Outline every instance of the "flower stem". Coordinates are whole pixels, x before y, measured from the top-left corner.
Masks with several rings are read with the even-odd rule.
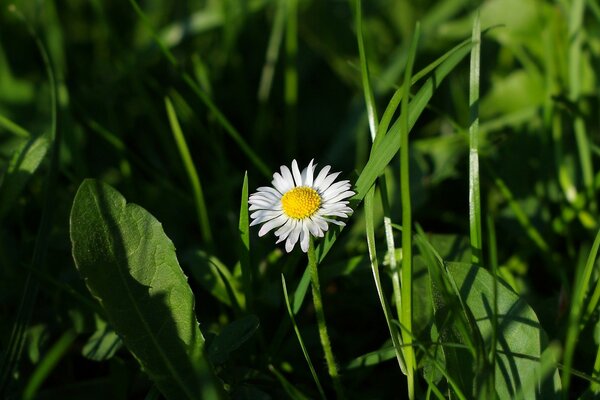
[[[345,398],[331,346],[326,324],[322,303],[318,270],[318,261],[315,252],[314,244],[311,237],[309,245],[308,258],[312,286],[313,302],[316,314],[320,338],[324,353],[329,374],[332,380],[337,397],[341,400]]]

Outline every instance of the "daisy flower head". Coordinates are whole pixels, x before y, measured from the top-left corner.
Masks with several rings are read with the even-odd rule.
[[[280,167],[280,172],[273,173],[272,187],[260,187],[249,197],[250,211],[254,211],[250,216],[252,220],[250,226],[263,224],[259,232],[259,236],[263,236],[273,229],[277,229],[274,233],[278,239],[276,243],[286,241],[285,246],[287,252],[291,252],[298,241],[303,252],[308,252],[310,235],[317,237],[323,237],[328,228],[330,222],[344,227],[345,223],[331,217],[347,218],[352,212],[347,199],[355,194],[351,189],[350,181],[346,180],[334,182],[341,172],[330,173],[331,166],[324,166],[315,177],[316,164],[312,160],[306,168],[300,172],[297,161],[292,160],[291,170],[285,165]]]

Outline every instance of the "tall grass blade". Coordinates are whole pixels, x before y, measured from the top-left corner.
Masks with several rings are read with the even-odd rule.
[[[172,133],[174,138],[192,188],[198,221],[202,234],[204,240],[208,248],[212,249],[213,245],[213,238],[204,195],[202,188],[201,182],[192,158],[184,135],[181,128],[174,108],[170,99],[165,96],[165,105]]]
[[[393,319],[383,288],[380,276],[378,261],[376,251],[374,229],[374,214],[373,207],[375,187],[372,187],[367,194],[364,204],[367,241],[371,267],[378,296],[388,328],[398,363],[401,370],[405,375],[408,373],[403,354],[402,344],[400,338],[400,334],[392,323]]]
[[[284,297],[286,308],[295,332],[302,350],[304,356],[316,385],[320,395],[322,399],[327,399],[311,360],[309,355],[294,317],[294,313],[291,307],[288,294],[287,287],[284,275],[281,274],[282,285]]]
[[[245,302],[246,310],[252,313],[254,305],[254,290],[253,288],[255,276],[255,272],[250,261],[250,241],[248,209],[248,177],[247,172],[244,175],[241,198],[240,213],[238,228],[240,236],[239,240],[240,258],[240,263],[244,287]]]
[[[472,38],[473,46],[471,50],[470,73],[469,107],[470,111],[469,142],[469,210],[470,232],[472,259],[472,264],[479,265],[482,263],[481,209],[480,192],[479,159],[479,105],[480,71],[481,33],[479,11],[477,11],[473,25]]]
[[[409,105],[410,83],[420,32],[420,24],[417,22],[411,44],[404,79],[404,93],[401,106],[400,127],[401,142],[400,147],[400,190],[402,209],[402,246],[401,295],[402,308],[399,322],[407,329],[403,332],[403,344],[407,346],[403,350],[407,369],[408,385],[408,395],[410,399],[414,399],[415,393],[415,379],[414,375],[417,367],[414,351],[411,346],[412,336],[405,333],[407,331],[412,333],[412,313],[413,309],[412,278],[413,269],[412,260],[412,210],[409,161],[409,144],[408,137],[411,127],[409,123]]]

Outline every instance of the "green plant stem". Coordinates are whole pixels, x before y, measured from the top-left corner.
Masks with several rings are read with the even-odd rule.
[[[311,238],[308,252],[309,268],[311,277],[313,300],[318,326],[321,343],[323,348],[329,374],[333,382],[335,392],[339,399],[345,398],[342,387],[337,367],[333,353],[327,329],[324,311],[323,309],[318,271],[318,263],[312,238]]]

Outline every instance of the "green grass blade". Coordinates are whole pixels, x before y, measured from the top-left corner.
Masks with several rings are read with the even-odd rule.
[[[578,268],[576,272],[575,282],[573,286],[573,291],[565,341],[565,347],[563,359],[563,364],[562,385],[566,394],[569,390],[571,375],[571,370],[575,348],[581,330],[580,325],[581,317],[585,296],[590,286],[590,281],[600,245],[600,229],[596,236],[585,265],[580,265],[584,268]]]
[[[178,149],[192,188],[198,221],[204,241],[209,248],[213,248],[213,238],[204,195],[199,177],[184,136],[182,131],[173,106],[169,98],[165,96],[165,105],[172,133]]]
[[[246,310],[252,313],[254,304],[254,294],[253,288],[255,276],[250,260],[250,234],[248,210],[248,177],[247,172],[244,175],[242,190],[239,221],[238,228],[240,236],[239,240],[240,256],[240,263],[244,287],[245,302]]]
[[[77,333],[73,330],[67,330],[49,350],[41,361],[36,367],[31,375],[23,392],[23,400],[31,400],[35,398],[37,392],[48,376],[56,367],[59,362],[65,355],[77,337]]]
[[[401,140],[400,151],[400,190],[402,209],[402,252],[403,250],[401,277],[401,296],[402,308],[400,318],[400,322],[408,332],[412,332],[412,313],[413,309],[412,288],[412,275],[413,271],[412,260],[412,207],[410,190],[409,145],[408,137],[410,132],[409,115],[409,107],[410,83],[420,32],[420,24],[417,22],[411,44],[404,79],[404,93],[401,106],[400,129]],[[408,380],[408,395],[410,399],[414,399],[416,362],[416,358],[412,346],[412,335],[408,335],[403,332],[403,344],[407,346],[404,350],[404,358],[406,363]]]
[[[407,369],[403,354],[403,350],[398,331],[394,327],[390,310],[383,288],[380,276],[375,244],[374,223],[374,216],[373,205],[375,188],[372,187],[365,198],[364,204],[367,241],[371,267],[378,296],[384,315],[392,341],[398,363],[402,372],[406,375]]]
[[[479,169],[479,102],[480,68],[481,36],[480,19],[478,10],[473,26],[472,37],[473,46],[471,50],[470,73],[469,107],[470,111],[469,142],[470,151],[469,156],[469,209],[470,235],[472,254],[472,263],[479,266],[482,262],[482,245],[481,222],[480,182]]]
[[[288,294],[287,287],[284,275],[281,274],[282,285],[284,297],[286,308],[298,340],[302,350],[304,356],[307,363],[320,395],[322,399],[326,399],[326,397],[320,382],[309,355],[296,322],[294,317],[294,313],[291,307]]]
[[[362,5],[361,0],[355,0],[355,24],[357,33],[357,37],[361,70],[361,75],[364,97],[366,105],[368,122],[372,141],[374,141],[378,131],[378,119],[375,101],[369,75],[369,70],[364,41],[362,23]]]
[[[28,131],[16,123],[5,117],[0,114],[0,126],[17,136],[24,139],[28,139],[32,136]]]

